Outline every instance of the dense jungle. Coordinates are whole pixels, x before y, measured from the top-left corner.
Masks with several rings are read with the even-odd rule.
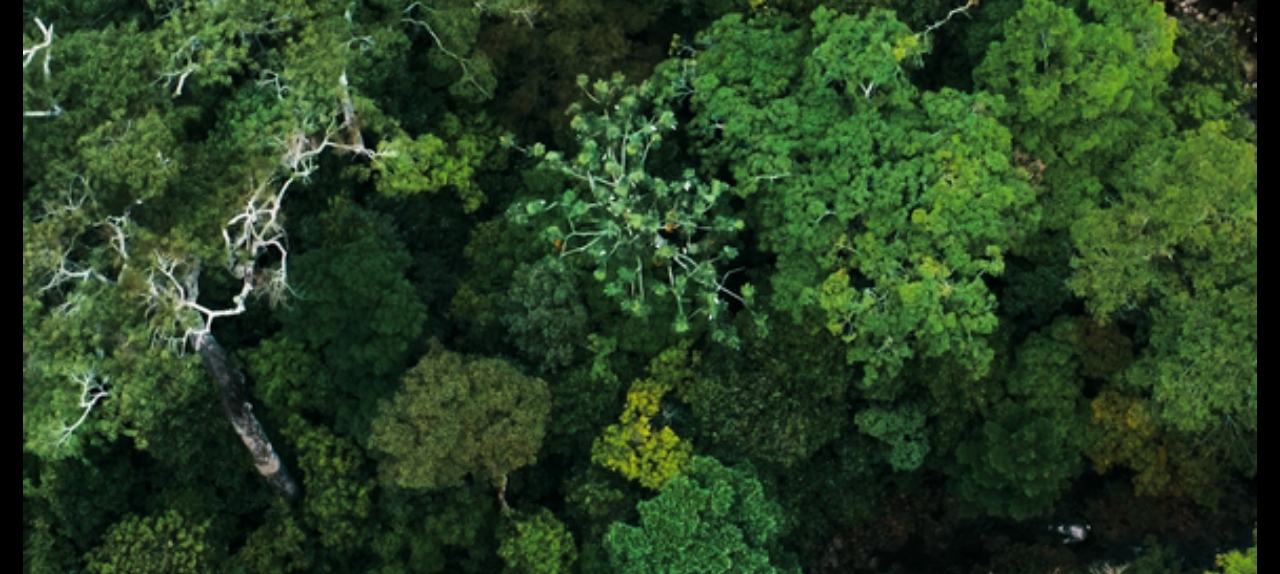
[[[1257,574],[1258,427],[1257,0],[24,0],[22,4],[23,571],[32,573],[1007,574]]]

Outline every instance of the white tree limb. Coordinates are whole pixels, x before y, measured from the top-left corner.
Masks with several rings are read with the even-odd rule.
[[[344,117],[343,126],[351,135],[350,140],[355,152],[358,153],[364,153],[366,149],[360,128],[357,119],[353,101],[350,93],[349,84],[346,71],[344,70],[339,79],[341,95],[341,103]]]
[[[59,265],[50,278],[38,291],[42,293],[56,288],[67,282],[74,281],[83,281],[93,279],[105,283],[112,283],[109,279],[94,269],[82,266],[69,259],[71,248],[68,248],[62,255],[59,261]]]
[[[23,69],[27,68],[41,51],[44,51],[43,70],[46,81],[50,76],[51,47],[53,40],[54,32],[52,23],[46,26],[38,17],[33,20],[42,32],[43,38],[41,42],[30,48],[23,48]]]
[[[967,16],[969,10],[979,5],[980,0],[969,0],[965,5],[951,10],[945,17],[926,28],[921,34],[928,34],[944,25],[952,19],[956,14],[963,14]]]
[[[65,110],[59,105],[55,103],[49,110],[23,111],[23,117],[37,118],[38,117],[56,117],[61,115]]]
[[[170,58],[171,62],[178,62],[185,59],[185,63],[175,66],[171,70],[161,73],[160,78],[167,87],[176,81],[176,86],[172,93],[172,97],[181,97],[187,79],[200,67],[195,58],[196,54],[200,51],[201,45],[199,37],[191,37],[183,47],[171,54]]]
[[[468,60],[448,49],[430,24],[423,20],[410,16],[413,11],[420,8],[429,12],[434,11],[430,8],[424,6],[419,2],[414,2],[403,11],[403,22],[423,28],[432,37],[438,49],[447,56],[456,61],[462,69],[463,79],[472,85],[483,95],[487,98],[492,98],[492,93],[479,84]]]
[[[186,348],[210,333],[215,319],[243,314],[249,295],[266,296],[273,304],[285,298],[291,291],[288,282],[288,251],[281,210],[288,191],[299,180],[305,180],[318,168],[317,157],[329,148],[346,151],[370,158],[385,155],[367,148],[358,140],[353,144],[336,142],[332,131],[320,138],[296,131],[280,143],[284,149],[280,162],[289,174],[277,187],[269,177],[254,186],[242,209],[228,220],[221,231],[227,255],[225,266],[243,284],[228,308],[214,309],[198,303],[200,263],[189,264],[180,258],[159,252],[153,252],[154,263],[148,273],[147,310],[161,326],[153,332],[153,343],[165,341],[172,347]],[[127,217],[108,221],[108,227],[113,233],[111,244],[123,256],[127,257]],[[259,268],[258,259],[272,252],[281,260],[272,268]],[[347,94],[344,104],[355,130],[354,109]],[[346,92],[346,78],[344,73],[339,81]]]
[[[70,425],[64,425],[55,444],[59,448],[65,444],[71,437],[87,420],[90,414],[100,401],[110,396],[109,392],[106,387],[110,380],[108,377],[99,378],[95,368],[89,368],[77,374],[71,375],[71,380],[81,386],[81,393],[78,407],[82,410],[79,419]]]
[[[283,100],[285,96],[290,90],[290,86],[284,80],[278,72],[271,70],[264,69],[259,72],[259,78],[256,83],[257,86],[265,88],[271,88],[275,90],[278,99]]]
[[[29,48],[23,48],[23,69],[29,68],[39,54],[43,53],[42,66],[43,77],[47,83],[51,77],[52,44],[54,37],[54,29],[53,24],[45,25],[40,18],[35,18],[34,22],[41,31],[43,38],[39,43]],[[63,108],[55,102],[51,102],[49,108],[45,110],[36,110],[30,111],[24,110],[23,117],[28,118],[57,117],[64,112]]]

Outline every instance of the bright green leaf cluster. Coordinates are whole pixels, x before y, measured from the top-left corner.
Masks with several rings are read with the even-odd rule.
[[[1255,545],[1245,552],[1234,551],[1218,556],[1216,562],[1219,569],[1216,574],[1257,574],[1258,568],[1257,530],[1254,534]]]
[[[919,468],[930,451],[930,446],[924,433],[927,415],[917,404],[890,409],[875,407],[859,412],[854,419],[860,431],[882,441],[889,446],[888,461],[896,471],[909,472]]]
[[[608,81],[600,80],[591,85],[585,75],[578,82],[592,106],[574,105],[569,111],[579,147],[575,155],[548,151],[539,143],[528,150],[546,168],[567,176],[573,186],[552,201],[541,199],[514,204],[507,215],[518,222],[549,221],[542,238],[564,257],[575,257],[589,263],[608,296],[618,301],[627,314],[643,317],[652,311],[651,297],[673,301],[677,310],[671,326],[679,333],[688,332],[696,321],[712,324],[715,337],[731,344],[735,339],[728,326],[714,327],[727,314],[729,299],[746,300],[724,286],[730,272],[721,272],[724,263],[737,257],[737,251],[728,241],[745,226],[742,221],[725,213],[728,186],[718,181],[705,182],[688,168],[673,179],[653,171],[652,161],[663,141],[677,126],[673,110],[655,101],[659,88],[653,84],[627,85],[619,74]]]
[[[638,504],[640,520],[637,526],[615,522],[606,535],[604,542],[615,570],[623,574],[771,574],[783,571],[769,554],[772,543],[786,530],[784,516],[779,506],[767,498],[761,484],[751,471],[725,467],[713,458],[695,456],[687,473],[676,478],[656,497]]]
[[[478,209],[485,200],[485,195],[475,180],[477,173],[483,169],[486,161],[497,148],[497,142],[486,134],[488,124],[482,119],[465,124],[457,115],[448,114],[440,121],[438,130],[444,138],[431,133],[412,138],[405,134],[380,142],[370,167],[378,174],[376,182],[379,193],[390,197],[401,198],[424,192],[434,193],[445,187],[452,187],[463,202],[464,211],[470,213]]]
[[[977,85],[1011,103],[1009,124],[1020,147],[1049,166],[1046,177],[1050,193],[1044,199],[1046,225],[1057,230],[1071,225],[1079,208],[1096,200],[1116,161],[1125,159],[1131,147],[1165,135],[1173,126],[1160,107],[1160,94],[1168,87],[1167,78],[1178,62],[1173,49],[1177,26],[1160,5],[1142,0],[1094,0],[1074,3],[1082,7],[1079,12],[1050,0],[1029,0],[1004,26],[1004,38],[991,45],[974,76]]]

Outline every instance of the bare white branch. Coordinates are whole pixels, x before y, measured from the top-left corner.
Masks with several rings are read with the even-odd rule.
[[[283,100],[285,96],[290,90],[290,86],[283,79],[278,72],[263,69],[259,73],[259,77],[256,83],[259,87],[275,89],[278,100]]]
[[[90,196],[88,192],[76,193],[74,185],[79,184],[88,190],[89,184],[88,179],[78,174],[73,180],[71,188],[63,198],[61,203],[46,201],[42,202],[43,213],[40,219],[47,219],[78,214],[82,211],[84,205]]]
[[[289,172],[282,184],[270,176],[254,185],[241,210],[228,220],[222,232],[227,258],[225,266],[242,284],[240,292],[233,297],[231,307],[214,310],[199,303],[198,281],[201,269],[199,263],[189,263],[178,257],[157,251],[153,253],[154,262],[148,274],[147,302],[149,315],[153,317],[153,344],[162,342],[179,351],[195,344],[210,332],[215,319],[238,315],[245,312],[249,295],[266,296],[272,304],[284,299],[291,291],[288,285],[288,252],[281,209],[289,189],[300,180],[305,180],[318,168],[317,159],[326,149],[333,148],[375,158],[379,153],[364,147],[362,143],[346,144],[335,141],[333,131],[321,138],[296,131],[280,143],[284,149],[280,163]],[[108,228],[113,232],[112,245],[122,256],[127,256],[127,217],[108,220]],[[279,256],[279,262],[271,268],[260,268],[258,261],[269,252]]]
[[[447,56],[457,62],[463,71],[463,79],[472,85],[483,95],[490,99],[493,95],[478,82],[469,60],[448,49],[432,26],[424,20],[416,18],[411,15],[417,8],[429,12],[434,12],[431,8],[423,6],[420,2],[414,2],[403,11],[403,21],[422,28],[432,37],[438,49]]]
[[[42,293],[56,288],[67,282],[76,281],[97,280],[104,283],[111,283],[109,279],[92,268],[84,267],[68,258],[72,249],[68,248],[63,254],[59,261],[59,267],[45,284],[38,290]]]
[[[213,320],[218,317],[238,314],[243,311],[243,303],[231,310],[212,311],[198,303],[200,267],[198,263],[190,264],[180,258],[155,251],[153,257],[155,262],[148,272],[148,289],[146,295],[149,314],[153,316],[152,345],[163,342],[179,353],[189,344],[210,330]],[[236,296],[238,302],[242,297]]]
[[[201,68],[196,59],[197,53],[203,48],[199,37],[193,36],[180,48],[170,55],[171,69],[160,74],[160,78],[166,87],[176,83],[172,93],[172,97],[180,97],[183,92],[185,83],[190,76]]]
[[[65,110],[58,104],[54,103],[51,109],[46,110],[24,111],[23,113],[23,117],[37,118],[38,117],[56,117],[61,115]]]
[[[111,246],[116,252],[122,261],[127,261],[129,256],[128,251],[128,232],[133,224],[127,213],[121,216],[109,216],[103,221],[102,225],[107,228],[111,235],[109,242]]]
[[[341,103],[344,117],[343,128],[354,133],[350,139],[357,153],[363,153],[365,149],[364,142],[356,116],[354,105],[350,92],[348,79],[345,69],[339,79],[341,94]]]
[[[227,269],[236,277],[245,282],[244,296],[254,290],[261,290],[260,295],[266,295],[273,304],[281,300],[290,292],[287,281],[288,253],[285,243],[285,233],[280,211],[285,195],[296,179],[290,178],[277,188],[270,185],[269,181],[257,186],[247,201],[243,210],[229,220],[223,231],[224,244],[228,252]],[[257,258],[270,251],[274,251],[281,258],[277,268],[264,270],[257,267]]]
[[[27,68],[41,51],[44,51],[43,70],[46,81],[50,76],[51,45],[54,37],[54,32],[52,23],[46,26],[39,18],[35,18],[34,22],[41,31],[43,38],[41,42],[30,48],[23,48],[23,69]]]
[[[95,407],[104,399],[110,396],[107,386],[110,381],[109,377],[99,377],[95,368],[89,368],[71,376],[72,381],[80,386],[81,393],[78,407],[82,410],[79,419],[70,425],[64,425],[55,444],[59,448],[63,446],[80,427],[84,424]]]
[[[969,10],[978,6],[981,0],[969,0],[965,5],[951,10],[945,17],[926,28],[921,34],[928,34],[944,25],[958,14],[963,14],[967,16]]]
[[[42,70],[44,79],[47,83],[51,77],[52,45],[54,38],[54,29],[53,24],[45,25],[40,18],[35,18],[34,22],[40,30],[43,37],[39,43],[29,48],[23,48],[23,66],[24,70],[32,64],[38,55],[43,54],[42,63]],[[44,110],[23,110],[23,118],[40,118],[57,117],[65,111],[57,102],[50,102],[49,108]]]

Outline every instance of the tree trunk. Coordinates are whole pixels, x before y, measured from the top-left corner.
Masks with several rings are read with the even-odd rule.
[[[245,391],[245,379],[242,373],[229,365],[226,352],[207,331],[198,338],[195,345],[205,367],[213,377],[218,387],[226,416],[249,451],[258,472],[279,495],[289,500],[295,499],[300,490],[272,445],[265,431],[253,413]]]

